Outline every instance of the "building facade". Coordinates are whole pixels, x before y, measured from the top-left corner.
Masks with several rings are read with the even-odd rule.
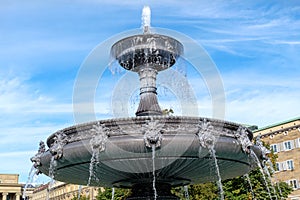
[[[19,175],[17,174],[0,174],[0,200],[20,200],[21,198],[22,186],[24,185],[20,184],[19,183]]]
[[[96,187],[81,186],[57,181],[55,183],[51,184],[49,183],[38,187],[33,191],[32,200],[44,200],[49,198],[49,200],[71,200],[74,198],[78,199],[76,198],[80,195],[86,197],[90,200],[96,200],[96,197],[98,193],[98,188]]]
[[[276,124],[261,128],[253,132],[255,137],[261,134],[261,138],[265,143],[269,144],[274,153],[278,156],[275,168],[275,171],[273,181],[276,182],[283,181],[289,184],[293,187],[293,191],[288,199],[293,200],[300,200],[300,117],[294,119],[282,122]]]

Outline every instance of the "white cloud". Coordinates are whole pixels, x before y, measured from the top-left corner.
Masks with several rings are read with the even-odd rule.
[[[275,123],[289,119],[299,116],[300,111],[298,108],[300,95],[297,91],[291,92],[288,91],[284,92],[267,92],[259,94],[253,95],[245,95],[249,98],[238,98],[234,100],[227,102],[227,118],[238,122],[259,125],[260,127]]]

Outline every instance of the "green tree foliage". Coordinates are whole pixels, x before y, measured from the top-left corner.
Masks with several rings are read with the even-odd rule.
[[[249,182],[246,176],[242,176],[235,178],[222,181],[224,193],[225,200],[254,200],[252,199],[261,200],[270,199],[270,197],[275,200],[285,198],[292,192],[292,188],[288,184],[284,182],[280,182],[277,184],[272,185],[266,176],[267,181],[267,185],[266,187],[265,181],[261,172],[259,168],[256,169],[251,171],[248,176],[251,181]],[[204,184],[188,185],[189,200],[219,200],[219,194],[217,185],[214,183],[206,183]],[[117,189],[116,187],[115,192],[114,200],[122,200],[130,195],[130,190],[126,189]],[[102,193],[100,189],[96,200],[110,200],[111,198],[112,188],[106,188]],[[183,187],[177,187],[172,189],[172,193],[177,196],[181,199],[184,200],[186,199],[185,194]],[[269,155],[271,161],[275,166],[277,155],[272,152]],[[253,191],[251,193],[250,187],[250,183],[252,187]],[[268,148],[270,149],[268,144],[263,144]],[[270,195],[267,188],[268,187],[270,191]],[[271,177],[273,173],[270,171]]]
[[[249,175],[250,182],[249,183],[247,178],[243,176],[236,178],[223,181],[223,188],[225,195],[225,199],[232,200],[242,200],[246,199],[250,200],[254,199],[261,200],[270,199],[270,195],[272,199],[281,199],[281,197],[286,198],[291,193],[292,189],[289,185],[284,182],[281,182],[278,184],[271,185],[271,182],[266,178],[267,182],[267,186],[264,180],[263,176],[259,169],[254,169]],[[253,193],[250,190],[250,183],[251,182]],[[269,188],[270,193],[269,195],[267,187]]]
[[[219,196],[218,193],[218,189],[215,183],[204,183],[206,184],[201,184],[189,185],[188,187],[188,191],[189,199],[192,200],[217,200]],[[180,199],[184,200],[186,199],[184,189],[183,191],[183,187],[177,187],[172,189],[172,193],[177,196],[181,198]]]
[[[170,115],[174,114],[174,113],[173,109],[169,108],[171,109],[163,109],[162,112],[163,115]]]
[[[123,200],[131,194],[131,190],[130,189],[126,189],[116,188],[115,187],[114,200]],[[104,188],[103,192],[100,188],[98,191],[97,200],[111,200],[112,198],[112,189],[110,188]]]
[[[276,183],[272,189],[272,184],[268,181],[268,185],[270,192],[269,196],[269,194],[262,175],[259,169],[256,169],[249,173],[249,178],[252,186],[253,194],[250,189],[250,184],[245,176],[235,178],[222,181],[223,185],[224,194],[225,200],[254,200],[252,199],[261,200],[270,199],[270,196],[273,200],[278,199],[286,199],[293,189],[285,182]],[[206,183],[204,184],[197,184],[188,186],[189,198],[191,200],[219,200],[219,194],[217,185],[214,183]],[[181,200],[185,200],[184,191],[182,187],[177,187],[172,189],[172,193],[181,198]],[[273,190],[275,188],[275,194]]]
[[[217,184],[211,183],[205,183],[207,184],[203,184],[191,185],[189,188],[189,196],[191,200],[202,200],[213,199],[217,199],[218,197],[218,189],[216,185]]]
[[[256,169],[251,171],[248,176],[250,181],[249,182],[246,176],[242,176],[235,178],[222,181],[225,200],[253,200],[251,199],[261,200],[270,199],[270,195],[272,199],[278,199],[287,198],[290,193],[292,192],[292,188],[288,184],[284,182],[280,182],[272,185],[272,184],[267,176],[265,181],[261,172],[259,168]],[[205,184],[200,184],[192,185],[188,187],[189,195],[190,200],[215,200],[219,199],[219,193],[216,184],[212,183],[207,183]],[[184,192],[182,188],[179,187],[172,190],[173,194],[177,195],[181,199],[185,199]],[[272,152],[268,155],[274,167],[278,156]],[[269,149],[270,149],[270,144],[263,144]],[[273,172],[269,170],[271,177]],[[253,191],[251,192],[250,188],[250,183]],[[267,192],[269,187],[270,194]]]

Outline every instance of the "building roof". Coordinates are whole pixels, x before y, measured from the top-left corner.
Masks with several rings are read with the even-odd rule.
[[[300,120],[300,117],[295,117],[297,118],[294,118],[280,122],[266,126],[255,130],[253,130],[253,133],[259,132],[270,128],[278,126],[289,123],[291,122]]]

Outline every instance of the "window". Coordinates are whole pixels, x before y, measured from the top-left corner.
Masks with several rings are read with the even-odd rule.
[[[286,151],[293,149],[293,145],[292,141],[285,141],[283,144],[285,152]]]
[[[287,165],[287,170],[293,170],[294,168],[293,160],[288,160],[286,161]]]
[[[293,160],[286,160],[288,161],[280,162],[276,162],[276,170],[277,172],[282,171],[290,170],[294,170],[294,164]]]
[[[286,171],[287,170],[287,166],[286,162],[282,162],[281,165],[283,171]]]
[[[276,162],[276,171],[281,171],[282,169],[281,168],[281,164],[278,162]]]
[[[298,139],[295,139],[295,148],[300,148],[300,138],[296,138]]]
[[[279,150],[278,146],[279,148],[278,144],[274,144],[270,145],[270,146],[274,153],[280,152],[279,151]]]
[[[295,179],[291,180],[289,180],[288,183],[289,184],[294,188],[292,189],[298,189],[299,188],[298,181]]]

